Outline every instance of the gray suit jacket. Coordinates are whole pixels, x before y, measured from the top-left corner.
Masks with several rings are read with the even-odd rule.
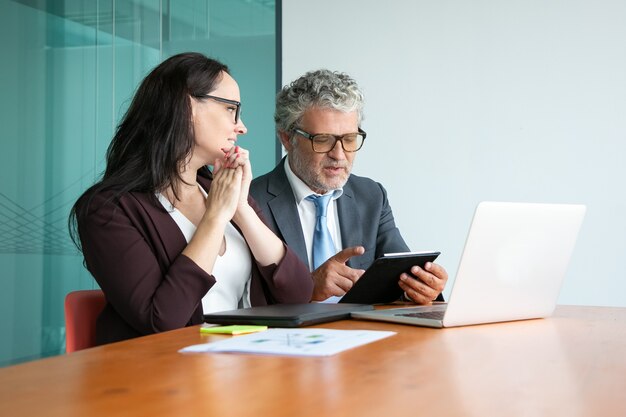
[[[361,245],[365,247],[364,255],[352,258],[347,262],[350,267],[365,269],[370,266],[375,259],[385,253],[410,251],[395,224],[393,214],[387,198],[386,192],[382,185],[368,178],[351,175],[344,187],[342,196],[337,200],[337,205],[343,248]],[[308,260],[305,243],[293,192],[286,176],[284,168],[285,158],[270,172],[252,181],[250,193],[262,210],[269,227],[308,265]]]

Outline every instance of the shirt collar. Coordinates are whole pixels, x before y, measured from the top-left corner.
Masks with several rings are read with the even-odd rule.
[[[320,195],[316,193],[293,172],[289,164],[288,155],[285,159],[284,166],[285,172],[288,180],[294,193],[295,198],[298,205],[307,197],[312,194]],[[343,188],[337,188],[339,189],[330,190],[327,194],[333,193],[332,199],[335,200],[340,197],[343,193]]]

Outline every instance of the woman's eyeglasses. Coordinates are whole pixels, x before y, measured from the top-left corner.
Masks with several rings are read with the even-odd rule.
[[[241,102],[220,97],[206,94],[207,95],[199,95],[194,97],[201,98],[209,98],[219,102],[228,104],[234,106],[235,106],[235,111],[234,122],[236,125],[239,121],[241,112]]]

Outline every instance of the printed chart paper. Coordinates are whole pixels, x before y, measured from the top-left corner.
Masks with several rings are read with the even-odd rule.
[[[397,334],[389,331],[350,330],[321,329],[317,328],[305,329],[289,329],[278,328],[267,330],[263,332],[234,337],[227,339],[205,344],[193,345],[182,349],[178,352],[187,353],[234,352],[264,354],[302,356],[329,356],[346,350],[382,339]]]

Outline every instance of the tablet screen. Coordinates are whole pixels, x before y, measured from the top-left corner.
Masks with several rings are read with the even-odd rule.
[[[430,252],[412,252],[388,254],[376,259],[349,291],[345,294],[339,302],[342,303],[361,303],[365,304],[388,303],[399,300],[403,292],[398,283],[400,274],[404,272],[409,272],[412,266],[416,265],[422,267],[428,262],[432,262],[439,256],[440,252]]]

